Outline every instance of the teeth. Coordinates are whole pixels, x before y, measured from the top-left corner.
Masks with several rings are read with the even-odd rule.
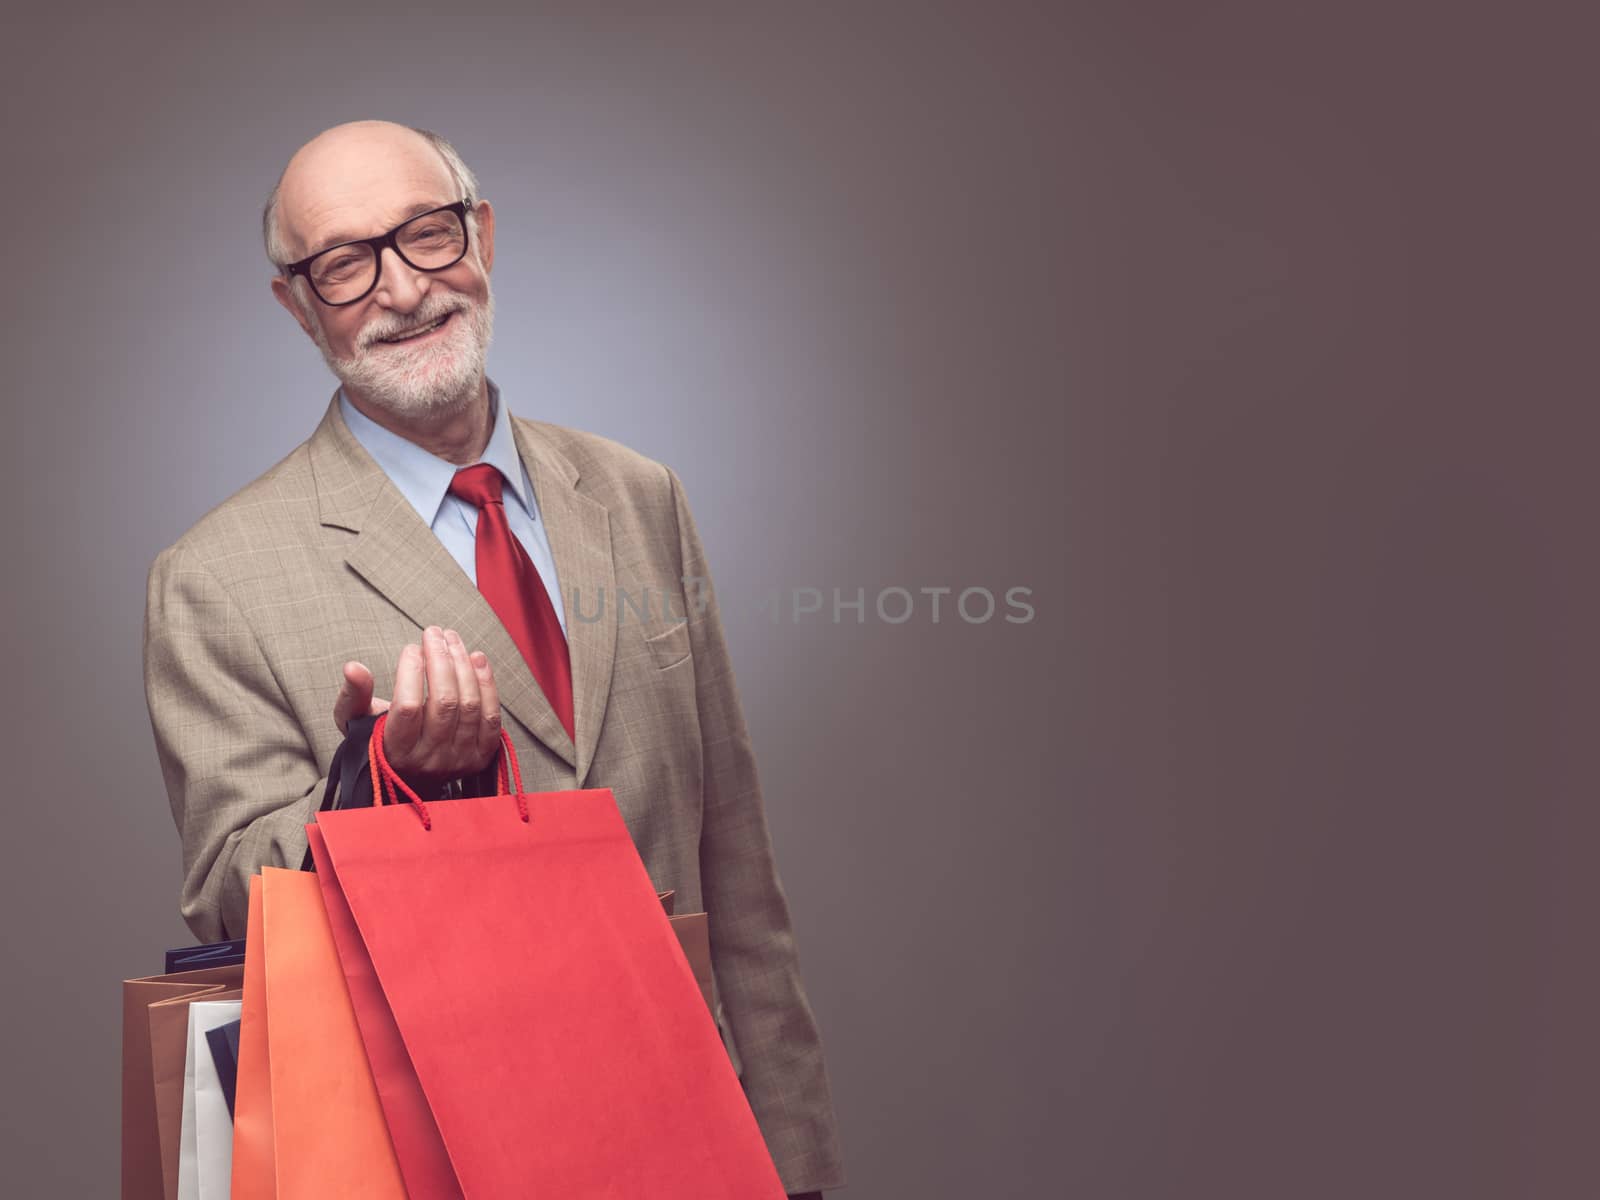
[[[391,338],[381,339],[391,343],[407,340],[431,331],[439,327],[447,319],[450,314],[445,315],[428,325],[401,335]]]

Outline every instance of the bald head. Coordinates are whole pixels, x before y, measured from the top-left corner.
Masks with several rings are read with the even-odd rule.
[[[437,205],[477,195],[477,181],[448,140],[432,132],[385,121],[368,120],[339,124],[317,135],[294,153],[269,197],[263,216],[263,234],[269,259],[276,265],[296,260],[325,246],[371,234],[364,226],[393,211],[392,225],[405,217],[405,210],[430,199]]]

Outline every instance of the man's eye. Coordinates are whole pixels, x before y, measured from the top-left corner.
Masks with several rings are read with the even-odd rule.
[[[323,264],[319,267],[319,273],[325,277],[330,277],[348,273],[354,269],[359,260],[353,255],[341,255],[330,262]]]
[[[447,246],[458,245],[462,237],[450,226],[441,221],[433,221],[418,229],[407,229],[405,239],[406,245],[413,246],[418,250],[441,250]]]

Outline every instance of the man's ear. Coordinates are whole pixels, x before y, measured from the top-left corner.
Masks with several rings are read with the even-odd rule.
[[[486,200],[478,200],[473,210],[476,219],[474,232],[479,256],[486,272],[491,271],[494,254],[494,213],[492,205]]]
[[[292,283],[279,274],[271,279],[270,286],[275,299],[291,314],[308,337],[315,338],[309,323],[292,292]]]

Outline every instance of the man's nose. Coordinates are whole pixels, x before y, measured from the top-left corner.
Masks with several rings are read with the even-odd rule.
[[[381,253],[379,278],[374,298],[382,306],[403,313],[411,313],[421,302],[430,287],[431,276],[410,266],[390,247],[385,247]]]

